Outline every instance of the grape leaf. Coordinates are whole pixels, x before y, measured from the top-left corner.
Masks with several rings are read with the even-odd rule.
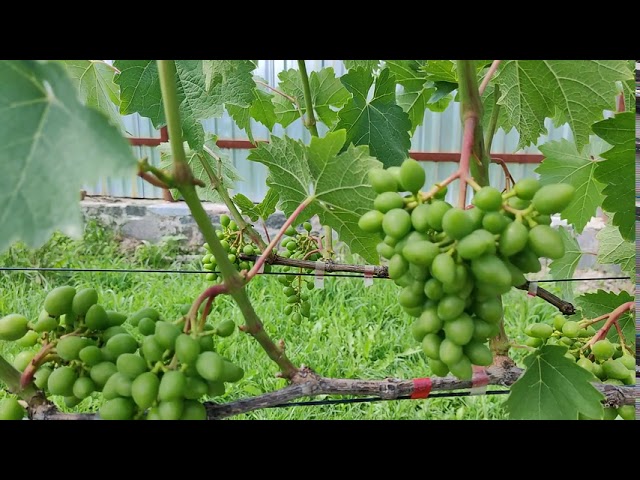
[[[576,239],[564,227],[559,227],[558,230],[565,248],[565,253],[563,257],[554,260],[549,264],[551,277],[554,279],[565,279],[572,278],[582,256],[582,251]],[[574,295],[573,282],[562,282],[560,285],[562,298],[567,301],[571,301]]]
[[[427,60],[425,64],[420,67],[430,80],[435,81],[440,81],[454,83],[457,85],[458,81],[456,62],[449,60]]]
[[[613,147],[600,155],[604,160],[598,163],[595,172],[595,178],[606,185],[603,191],[604,197],[602,208],[606,211],[612,213],[612,223],[620,228],[620,233],[625,240],[633,241],[635,237],[634,194],[635,173],[634,169],[635,161],[635,114],[632,112],[618,113],[614,118],[610,118],[594,124],[592,128],[595,133]]]
[[[373,72],[379,67],[380,60],[343,60],[345,67],[350,70],[358,68],[363,68],[369,72]]]
[[[251,72],[255,69],[255,64],[250,60],[234,61],[234,69],[225,71],[225,76],[215,74],[211,88],[207,91],[205,78],[202,68],[202,61],[196,60],[176,60],[178,96],[180,103],[180,113],[184,138],[192,149],[199,150],[204,143],[204,132],[200,120],[222,116],[224,104],[229,104],[244,107],[249,106],[253,97],[253,90],[255,86]]]
[[[243,194],[236,194],[233,198],[234,203],[239,207],[243,215],[247,216],[254,222],[261,218],[265,220],[269,218],[275,211],[279,197],[273,188],[270,188],[260,204],[256,204]]]
[[[260,216],[257,210],[257,205],[247,197],[241,193],[237,193],[232,199],[234,203],[240,210],[242,214],[250,218],[251,221],[253,222],[257,221]]]
[[[331,129],[336,122],[338,113],[333,109],[340,109],[350,98],[349,93],[337,78],[332,67],[326,67],[318,72],[314,71],[309,74],[309,86],[316,117]],[[277,120],[284,128],[300,118],[300,111],[305,115],[306,109],[303,86],[299,71],[295,69],[290,69],[279,73],[279,81],[278,90],[297,100],[297,104],[282,95],[275,95],[273,99]]]
[[[378,158],[387,167],[394,165],[399,165],[407,158],[410,145],[410,132],[412,125],[408,115],[400,106],[395,103],[395,78],[388,68],[383,69],[376,80],[372,100],[367,100],[368,93],[374,81],[372,75],[362,68],[358,68],[349,72],[340,79],[347,89],[353,94],[353,98],[349,101],[339,113],[339,121],[334,129],[345,129],[347,134],[345,149],[351,144],[369,146],[371,154]]]
[[[576,306],[580,308],[585,319],[593,319],[611,312],[624,303],[634,301],[634,297],[625,291],[619,293],[607,292],[601,289],[594,293],[587,293],[580,296],[575,299]],[[635,341],[635,317],[630,311],[626,311],[623,315],[619,317],[618,321],[624,336],[626,345],[633,345]],[[613,327],[609,332],[607,336],[611,341],[615,342],[619,341],[617,330]],[[596,328],[601,325],[600,323]]]
[[[255,86],[251,73],[255,68],[255,64],[249,60],[233,61],[232,68],[226,69],[224,75],[219,74],[213,75],[211,87],[207,89],[202,60],[176,60],[176,67],[178,98],[184,139],[192,149],[199,150],[206,140],[200,120],[222,116],[225,103],[242,107],[249,106],[252,100]],[[156,128],[165,123],[156,62],[147,60],[120,60],[113,63],[122,72],[113,79],[121,88],[121,113],[126,114],[137,113],[150,118]]]
[[[535,171],[540,174],[540,180],[542,184],[560,183],[568,183],[575,187],[575,192],[573,200],[561,213],[561,218],[574,225],[577,233],[581,233],[588,222],[596,213],[596,209],[601,205],[603,197],[602,190],[604,186],[595,177],[594,173],[598,164],[590,158],[589,144],[582,149],[582,153],[578,153],[575,144],[565,139],[558,141],[547,142],[539,148],[545,158]]]
[[[255,144],[255,142],[251,128],[251,118],[263,124],[271,131],[277,121],[273,99],[273,95],[256,87],[252,91],[253,98],[249,106],[244,106],[227,104],[227,110],[230,115],[235,121],[238,127],[245,130],[250,141]],[[260,81],[259,77],[255,77]]]
[[[635,274],[636,243],[623,239],[618,228],[608,224],[597,234],[598,246],[598,262],[601,264],[617,264],[626,273],[628,273],[632,278]]]
[[[15,241],[20,240],[33,247],[41,246],[55,230],[74,236],[82,234],[82,218],[79,206],[79,193],[81,186],[107,175],[132,175],[136,170],[136,162],[129,144],[103,113],[85,106],[79,101],[77,89],[62,64],[55,62],[21,61],[6,60],[0,63],[0,165],[4,166],[0,180],[0,252]]]
[[[525,372],[511,387],[511,392],[506,404],[510,419],[535,420],[577,420],[579,413],[594,419],[603,419],[604,411],[601,401],[605,397],[590,383],[599,381],[594,375],[564,356],[567,351],[566,347],[551,345],[545,345],[526,357],[524,361],[527,368]]]
[[[276,123],[277,119],[275,113],[275,108],[272,101],[273,95],[258,89],[254,90],[254,99],[250,107],[250,111],[252,118],[266,126],[271,131]]]
[[[108,116],[112,123],[122,129],[123,125],[122,118],[119,111],[119,88],[113,81],[116,70],[111,66],[102,61],[94,60],[66,60],[62,61],[70,77],[78,89],[81,102],[90,107],[93,107],[103,112]]]
[[[185,141],[184,147],[187,161],[190,166],[195,177],[205,183],[208,187],[198,189],[198,195],[200,199],[213,202],[223,203],[223,200],[215,189],[213,189],[211,180],[202,162],[206,161],[216,177],[222,180],[222,184],[228,189],[233,189],[235,181],[242,180],[232,162],[227,155],[223,154],[216,144],[217,136],[208,134],[204,144],[206,148],[201,151],[191,149]],[[161,163],[161,168],[169,169],[172,167],[173,159],[170,144],[164,143],[156,147],[160,153]],[[180,198],[180,192],[176,189],[171,189],[174,198]]]
[[[156,60],[116,60],[113,65],[121,72],[114,76],[114,81],[120,88],[120,114],[125,115],[137,113],[150,119],[154,127],[158,128],[165,124],[164,109],[162,103],[162,97]]]
[[[278,75],[279,81],[278,86],[278,90],[296,100],[294,102],[282,95],[276,94],[273,98],[277,122],[281,124],[285,128],[296,120],[300,118],[300,112],[304,105],[304,93],[299,71],[295,69],[290,69],[282,71]]]
[[[260,218],[265,220],[275,213],[279,197],[277,193],[274,189],[269,189],[266,194],[261,203],[257,207],[259,214]]]
[[[506,109],[511,125],[515,127],[520,134],[518,149],[537,143],[538,137],[546,132],[544,121],[546,117],[553,117],[562,111],[562,117],[570,124],[578,149],[588,143],[591,125],[602,118],[603,110],[615,110],[616,81],[626,81],[633,75],[625,60],[511,60],[502,63],[494,79],[501,89],[501,96],[499,103]]]
[[[339,153],[345,144],[346,133],[343,129],[335,132],[329,132],[324,138],[312,137],[309,147],[288,137],[282,138],[272,136],[270,144],[261,144],[249,154],[248,159],[266,165],[269,169],[267,183],[280,198],[280,208],[288,217],[308,198],[312,199],[311,203],[301,212],[296,221],[300,223],[317,214],[321,223],[325,224],[336,230],[341,240],[347,244],[353,253],[359,254],[368,262],[377,263],[379,259],[376,249],[378,241],[375,237],[364,233],[358,228],[358,221],[361,216],[372,208],[375,193],[368,183],[367,177],[369,169],[381,167],[381,163],[369,155],[367,146],[349,146],[346,151]]]
[[[330,128],[334,126],[338,118],[338,114],[334,109],[338,109],[344,106],[350,98],[350,94],[344,87],[338,78],[336,78],[335,73],[332,67],[326,67],[317,72],[311,72],[310,77],[310,87],[313,105],[319,119]]]
[[[244,64],[246,67],[250,67],[252,72],[257,66],[257,61],[247,60],[202,60],[202,67],[205,77],[205,84],[208,91],[212,85],[225,83],[234,81],[237,72],[240,65]]]
[[[441,112],[445,110],[452,99],[451,92],[457,88],[457,84],[448,82],[440,81],[435,82],[428,80],[428,75],[422,68],[427,61],[421,60],[386,60],[385,63],[395,76],[396,82],[403,87],[403,91],[397,95],[397,103],[409,116],[412,126],[410,133],[414,133],[416,128],[424,122],[424,113],[427,108],[432,111]]]

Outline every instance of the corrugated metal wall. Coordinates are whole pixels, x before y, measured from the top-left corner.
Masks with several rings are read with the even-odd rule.
[[[459,152],[462,132],[459,114],[459,104],[452,102],[444,113],[425,112],[424,124],[417,128],[412,140],[411,150],[429,152]],[[224,151],[232,160],[243,180],[237,183],[235,193],[242,193],[254,201],[259,201],[265,196],[267,169],[263,165],[246,160],[249,150],[232,149]],[[131,178],[106,178],[94,185],[84,186],[89,195],[104,195],[120,197],[149,198],[162,198],[162,191],[133,175]],[[219,138],[245,140],[247,136],[244,131],[238,129],[230,117],[225,113],[224,117],[205,121],[204,126],[206,131],[217,134]],[[278,82],[278,72],[297,67],[297,60],[261,60],[255,73],[267,80],[270,85],[276,87]],[[534,146],[517,152],[518,135],[515,129],[507,133],[500,129],[494,137],[492,151],[496,153],[540,153]],[[150,121],[136,114],[123,117],[127,131],[134,137],[159,137],[159,133],[152,126]],[[446,177],[455,171],[457,164],[452,162],[423,162],[427,177],[427,186]],[[284,130],[278,123],[273,132],[278,136],[285,135],[309,142],[310,133],[302,126],[302,121],[298,120]],[[309,60],[306,67],[310,70],[318,70],[324,67],[333,67],[338,77],[347,72],[341,60]],[[550,120],[546,120],[549,135],[540,137],[540,144],[550,139],[571,138],[571,132],[568,125],[555,129]],[[509,169],[516,180],[522,177],[534,175],[535,164],[510,164]],[[154,147],[132,147],[137,158],[148,157],[149,161],[155,165],[159,164],[159,156]],[[501,167],[491,164],[490,171],[491,184],[500,187],[504,185],[504,177]],[[259,123],[253,122],[253,136],[258,139],[268,139],[268,130]],[[319,124],[320,134],[326,132],[324,125]],[[448,201],[454,200],[452,194]]]

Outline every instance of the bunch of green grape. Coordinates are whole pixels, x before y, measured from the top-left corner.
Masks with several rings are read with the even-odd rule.
[[[558,345],[567,347],[566,357],[594,375],[603,383],[617,385],[635,385],[635,356],[618,342],[612,342],[606,338],[599,340],[590,345],[590,341],[596,332],[593,326],[581,322],[570,320],[561,315],[556,315],[553,320],[553,326],[543,323],[534,323],[527,326],[524,333],[529,337],[525,344],[536,348],[546,345]],[[615,419],[618,415],[625,420],[635,419],[635,409],[633,405],[625,405],[618,407],[606,407],[604,419]]]
[[[372,209],[360,218],[359,226],[363,231],[381,236],[376,250],[388,263],[388,275],[401,289],[397,301],[409,315],[416,318],[411,327],[412,336],[421,344],[434,375],[445,376],[450,372],[460,379],[471,379],[472,365],[487,366],[494,360],[486,342],[497,334],[503,313],[502,296],[514,286],[523,285],[526,281],[524,274],[541,270],[540,257],[555,259],[564,256],[564,245],[558,232],[550,227],[550,215],[562,211],[574,197],[574,188],[566,184],[541,185],[536,179],[528,178],[517,182],[513,189],[504,193],[488,185],[475,192],[471,208],[463,209],[444,202],[442,191],[428,195],[420,191],[425,182],[425,172],[417,161],[408,158],[401,166],[369,171],[369,182],[377,194]]]
[[[13,341],[26,349],[17,355],[13,363],[17,370],[31,378],[36,386],[49,394],[62,396],[67,407],[72,408],[91,395],[101,393],[104,401],[99,410],[100,418],[110,420],[147,419],[177,420],[206,419],[206,411],[201,398],[222,395],[225,391],[225,382],[235,382],[243,378],[244,370],[215,352],[212,335],[224,337],[234,332],[235,324],[230,320],[223,321],[216,327],[203,328],[200,332],[183,333],[184,317],[172,322],[163,320],[154,308],[146,307],[129,316],[108,310],[98,303],[98,292],[92,288],[77,289],[71,286],[61,286],[50,291],[44,301],[44,306],[37,320],[32,322],[21,314],[11,314],[0,319],[0,340]],[[4,405],[4,409],[16,415],[15,405]]]
[[[300,324],[303,318],[310,318],[311,312],[310,296],[309,291],[314,289],[314,278],[310,276],[284,274],[278,276],[278,280],[283,286],[283,292],[287,299],[287,305],[284,310],[285,315],[290,315],[293,323]],[[280,244],[281,250],[277,254],[282,257],[303,260],[316,261],[323,257],[319,250],[318,239],[312,233],[312,225],[307,221],[302,226],[304,231],[300,232],[291,225],[285,232],[285,236]],[[280,269],[285,273],[310,273],[314,270],[290,266],[285,266]]]
[[[248,270],[252,267],[254,262],[240,259],[240,253],[247,255],[260,255],[261,251],[256,245],[251,242],[247,242],[243,234],[239,229],[235,221],[231,220],[227,214],[220,215],[220,223],[223,229],[216,229],[215,232],[228,256],[229,261],[240,271],[244,270]],[[202,257],[203,269],[210,272],[205,275],[206,280],[212,282],[222,282],[222,276],[215,272],[217,267],[217,262],[207,242],[203,246],[207,253]]]

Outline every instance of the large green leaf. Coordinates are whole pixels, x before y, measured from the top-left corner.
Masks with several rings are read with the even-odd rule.
[[[495,82],[500,86],[501,92],[500,104],[506,109],[510,122],[520,133],[519,148],[523,148],[531,144],[536,144],[540,135],[546,133],[544,122],[546,117],[557,117],[560,112],[562,120],[568,122],[572,130],[578,149],[588,143],[592,123],[602,119],[603,110],[615,110],[616,81],[624,82],[633,76],[625,60],[512,60],[504,62],[495,77]]]
[[[184,146],[187,161],[195,177],[203,182],[207,186],[198,190],[198,195],[200,199],[213,202],[223,203],[223,200],[215,189],[211,186],[211,180],[203,163],[204,161],[218,178],[222,180],[223,186],[228,189],[233,189],[236,181],[242,180],[231,160],[216,146],[217,136],[213,135],[207,135],[206,142],[203,144],[207,147],[201,151],[191,149],[185,141]],[[161,163],[161,167],[170,170],[172,166],[173,160],[171,147],[169,143],[164,143],[157,147],[160,153]],[[180,193],[178,189],[171,189],[174,198],[180,198]]]
[[[613,226],[609,224],[599,231],[596,237],[598,241],[598,262],[601,264],[614,264],[619,265],[621,269],[632,277],[635,275],[636,243],[622,238],[619,228]]]
[[[339,238],[347,244],[353,253],[359,254],[368,262],[377,263],[379,259],[375,248],[378,241],[374,236],[366,234],[359,229],[358,222],[361,216],[372,208],[375,193],[368,183],[367,176],[369,169],[382,167],[379,161],[369,155],[367,146],[350,146],[343,153],[339,153],[345,144],[346,134],[344,130],[328,133],[324,138],[312,137],[309,147],[290,138],[271,137],[271,143],[261,145],[250,153],[248,159],[266,165],[269,169],[268,184],[280,197],[279,206],[288,217],[308,198],[312,199],[310,205],[303,210],[296,221],[301,222],[317,214],[321,223],[325,224],[337,231]]]
[[[231,104],[227,104],[227,110],[230,115],[235,121],[238,127],[245,130],[250,141],[255,143],[251,126],[251,118],[265,125],[271,131],[277,121],[274,104],[272,100],[274,96],[270,93],[257,88],[253,89],[253,100],[249,106],[242,106]]]
[[[114,77],[114,81],[120,88],[120,114],[125,115],[137,113],[151,120],[156,129],[165,124],[164,110],[162,102],[162,97],[156,60],[116,60],[113,65],[121,72]]]
[[[234,61],[224,69],[224,75],[219,72],[212,74],[211,84],[208,89],[202,60],[176,60],[177,88],[183,134],[183,138],[192,149],[200,150],[205,142],[205,137],[201,120],[222,116],[225,104],[247,107],[251,104],[255,85],[251,73],[255,68],[253,61],[248,60]],[[113,64],[122,72],[114,79],[121,89],[121,113],[126,114],[137,113],[150,118],[156,128],[164,123],[164,115],[156,61],[144,60],[118,60]]]
[[[526,357],[524,361],[527,368],[525,372],[511,387],[511,392],[506,404],[510,419],[537,420],[577,420],[579,413],[594,419],[602,419],[604,412],[601,401],[605,397],[590,383],[598,381],[594,375],[564,356],[568,348],[562,346],[546,345]]]
[[[82,219],[79,204],[79,193],[83,184],[93,182],[106,175],[133,175],[136,170],[136,162],[130,146],[121,133],[104,114],[81,103],[75,86],[62,64],[54,62],[17,61],[7,60],[0,63],[0,164],[3,170],[0,178],[0,252],[15,241],[21,240],[33,247],[41,246],[56,229],[70,235],[81,235]]]
[[[581,309],[583,317],[587,319],[593,319],[601,316],[610,313],[618,307],[625,303],[634,301],[634,297],[625,291],[619,293],[607,292],[603,290],[599,290],[594,293],[587,293],[580,296],[575,299],[576,305]],[[635,328],[635,317],[630,311],[626,311],[618,320],[627,345],[634,345],[636,329]],[[608,333],[607,337],[612,341],[617,342],[619,338],[616,328],[612,328]],[[595,329],[604,325],[604,320],[601,324],[595,325]]]
[[[558,183],[567,183],[575,187],[574,198],[561,214],[562,218],[574,225],[577,233],[581,233],[588,222],[596,213],[597,208],[602,204],[603,197],[602,192],[604,185],[595,178],[595,173],[598,163],[591,158],[589,146],[585,146],[580,154],[576,148],[575,144],[565,139],[549,142],[539,147],[545,158],[535,171],[540,174],[540,179],[543,184]]]
[[[318,119],[330,128],[334,126],[339,116],[335,110],[342,107],[350,98],[349,93],[337,78],[332,67],[326,67],[317,72],[313,71],[309,76],[309,86],[315,113]],[[296,103],[281,95],[275,95],[273,99],[277,121],[285,128],[300,117],[300,112],[306,115],[306,106],[302,81],[299,70],[290,69],[279,73],[279,81],[278,90],[295,99]]]
[[[372,98],[368,101],[368,94],[374,80],[371,74],[361,67],[349,72],[340,79],[347,89],[353,94],[353,98],[349,101],[339,113],[339,121],[334,129],[345,129],[347,134],[345,148],[352,143],[356,145],[368,145],[371,153],[381,161],[386,166],[399,165],[407,158],[410,145],[410,132],[412,125],[408,115],[400,106],[395,103],[395,78],[388,68],[383,69],[375,82],[375,86]]]
[[[550,264],[550,274],[553,279],[568,279],[572,278],[582,256],[582,251],[575,237],[568,232],[566,228],[560,227],[558,228],[565,250],[564,256],[558,259],[553,260]],[[572,300],[574,291],[573,282],[569,281],[559,283],[563,300],[568,301]]]
[[[614,118],[610,118],[594,124],[592,128],[595,133],[613,147],[600,155],[605,160],[598,163],[595,172],[595,178],[606,185],[603,191],[604,197],[602,208],[606,211],[612,213],[612,223],[620,228],[620,233],[625,240],[635,241],[635,217],[634,213],[635,171],[635,112],[618,113]]]
[[[119,95],[119,88],[113,81],[116,72],[115,68],[103,61],[97,60],[66,60],[62,62],[65,66],[70,77],[77,87],[79,92],[81,102],[88,106],[93,107],[103,112],[109,117],[113,124],[121,128],[123,127],[122,118],[119,111],[120,100]]]

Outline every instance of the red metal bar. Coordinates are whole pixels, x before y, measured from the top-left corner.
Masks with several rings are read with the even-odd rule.
[[[419,161],[438,162],[458,162],[460,157],[460,153],[442,152],[409,152],[409,156],[414,159]],[[519,154],[495,153],[491,156],[502,159],[505,163],[530,164],[539,164],[543,159],[543,155],[539,154]],[[130,137],[129,140],[132,145],[137,146],[156,146],[168,141],[168,134],[165,126],[161,130],[161,138],[140,138]],[[231,149],[251,149],[257,146],[247,140],[221,139],[217,141],[218,148]],[[266,140],[260,142],[267,142]]]

